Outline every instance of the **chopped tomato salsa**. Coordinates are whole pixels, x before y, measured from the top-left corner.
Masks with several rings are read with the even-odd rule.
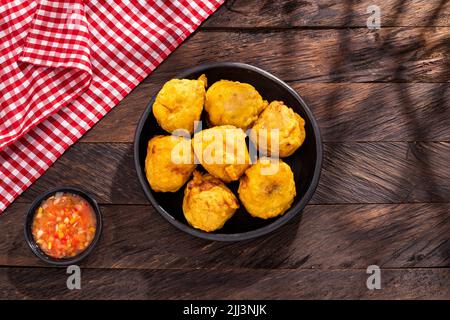
[[[78,195],[69,193],[58,193],[43,201],[36,211],[32,225],[32,233],[36,242],[44,253],[55,258],[69,258],[77,255],[86,249],[90,244],[94,237],[96,229],[96,217],[93,209],[89,203],[82,197]]]

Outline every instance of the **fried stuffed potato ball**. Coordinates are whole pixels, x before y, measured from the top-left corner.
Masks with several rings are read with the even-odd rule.
[[[195,168],[194,160],[194,156],[191,144],[191,140],[183,137],[173,136],[155,136],[148,142],[147,153],[145,161],[145,171],[147,179],[152,189],[157,192],[176,192],[188,181]]]
[[[191,135],[194,131],[194,121],[200,120],[201,115],[205,99],[205,88],[207,84],[207,80],[205,75],[201,75],[197,80],[183,79],[173,79],[165,83],[163,87],[157,95],[152,109],[155,117],[159,125],[166,131],[170,133],[178,129],[186,129]]]
[[[201,131],[195,134],[192,140],[193,147],[195,156],[202,165],[209,173],[227,183],[233,181],[238,180],[250,164],[249,154],[245,140],[246,135],[242,129],[229,125],[224,126],[219,126]]]
[[[233,125],[245,130],[251,126],[261,112],[268,104],[252,85],[235,81],[221,80],[212,85],[206,92],[205,109],[208,114],[209,121],[213,126],[226,125]]]
[[[303,118],[288,107],[281,101],[272,101],[269,105],[261,114],[255,123],[251,131],[250,137],[252,142],[257,145],[259,150],[271,156],[273,149],[277,147],[271,143],[272,139],[278,142],[279,157],[287,157],[294,153],[303,143],[305,139],[305,122]],[[274,129],[277,131],[270,131]]]
[[[207,173],[203,175],[195,170],[193,179],[188,183],[184,193],[184,197],[182,207],[185,217],[190,225],[196,228],[207,232],[211,232],[222,228],[226,221],[232,217],[239,205],[238,201],[234,194],[225,186],[225,184],[215,177]]]
[[[252,216],[264,219],[272,218],[283,214],[292,204],[296,194],[296,190],[293,173],[290,167],[280,159],[278,160],[269,160],[267,157],[259,160],[246,171],[240,182],[238,191],[239,197],[246,209]]]

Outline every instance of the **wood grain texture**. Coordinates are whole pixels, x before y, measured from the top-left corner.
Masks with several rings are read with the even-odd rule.
[[[450,269],[430,269],[382,270],[382,290],[368,290],[366,286],[367,275],[365,270],[96,270],[88,269],[82,270],[82,289],[70,291],[66,286],[67,276],[64,269],[56,268],[0,268],[0,298],[43,299],[242,299],[393,299],[448,299],[450,295],[449,283],[450,279]]]
[[[289,84],[305,99],[315,115],[320,127],[323,141],[327,142],[374,141],[450,141],[450,84],[416,83],[412,84],[402,83],[391,84],[383,83],[311,83],[293,82]],[[86,135],[82,138],[80,142],[133,142],[135,129],[141,115],[152,96],[156,95],[164,82],[156,82],[149,83],[142,83],[131,93]]]
[[[317,204],[365,203],[443,202],[448,202],[450,198],[450,143],[444,142],[409,143],[405,142],[372,142],[370,143],[325,143],[324,148],[324,162],[320,182],[311,203]],[[15,201],[20,202],[30,202],[38,195],[52,187],[63,184],[80,186],[90,191],[100,203],[129,204],[148,204],[135,173],[133,154],[133,145],[129,143],[85,143],[74,145],[40,178]]]
[[[386,28],[379,30],[360,29],[286,30],[254,30],[204,31],[193,34],[188,41],[176,50],[159,66],[157,71],[143,82],[153,82],[163,78],[171,77],[182,70],[205,62],[228,61],[232,60],[251,64],[261,67],[287,81],[320,82],[442,82],[447,83],[450,79],[449,75],[450,27],[440,28]]]
[[[322,173],[319,186],[312,200],[313,203],[386,203],[425,202],[448,202],[450,198],[450,143],[381,143],[325,144],[324,149],[324,160]]]
[[[210,28],[280,28],[303,27],[331,27],[335,28],[346,27],[366,27],[367,20],[370,15],[367,11],[368,6],[376,4],[380,7],[382,27],[401,26],[417,27],[422,26],[450,26],[450,3],[445,0],[386,0],[375,2],[371,0],[305,0],[301,1],[295,0],[286,1],[256,0],[229,0],[219,9],[217,13],[207,20],[203,27]]]
[[[89,258],[80,264],[85,268],[185,269],[211,269],[224,270],[238,268],[257,269],[363,269],[372,264],[385,268],[450,267],[450,203],[442,204],[353,205],[309,205],[300,216],[273,234],[250,241],[231,243],[212,242],[192,237],[173,227],[150,206],[125,205],[107,205],[101,207],[104,218],[103,234],[98,246]],[[8,214],[0,219],[0,266],[47,266],[33,255],[25,242],[23,234],[23,223],[28,204],[15,204],[8,209]]]

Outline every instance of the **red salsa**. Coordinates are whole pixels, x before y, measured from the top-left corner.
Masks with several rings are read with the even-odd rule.
[[[43,201],[36,211],[32,225],[32,233],[35,240],[43,252],[49,256],[56,258],[69,258],[77,255],[86,249],[91,243],[94,237],[96,229],[96,216],[94,211],[90,204],[82,197],[78,195],[69,193],[57,193]]]

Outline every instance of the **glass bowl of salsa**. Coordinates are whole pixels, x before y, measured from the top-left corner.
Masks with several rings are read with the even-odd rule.
[[[56,265],[67,265],[76,264],[90,254],[100,237],[102,229],[102,217],[97,203],[87,192],[75,187],[62,187],[50,190],[39,196],[32,204],[27,214],[25,224],[25,237],[28,244],[35,255],[45,262]]]

